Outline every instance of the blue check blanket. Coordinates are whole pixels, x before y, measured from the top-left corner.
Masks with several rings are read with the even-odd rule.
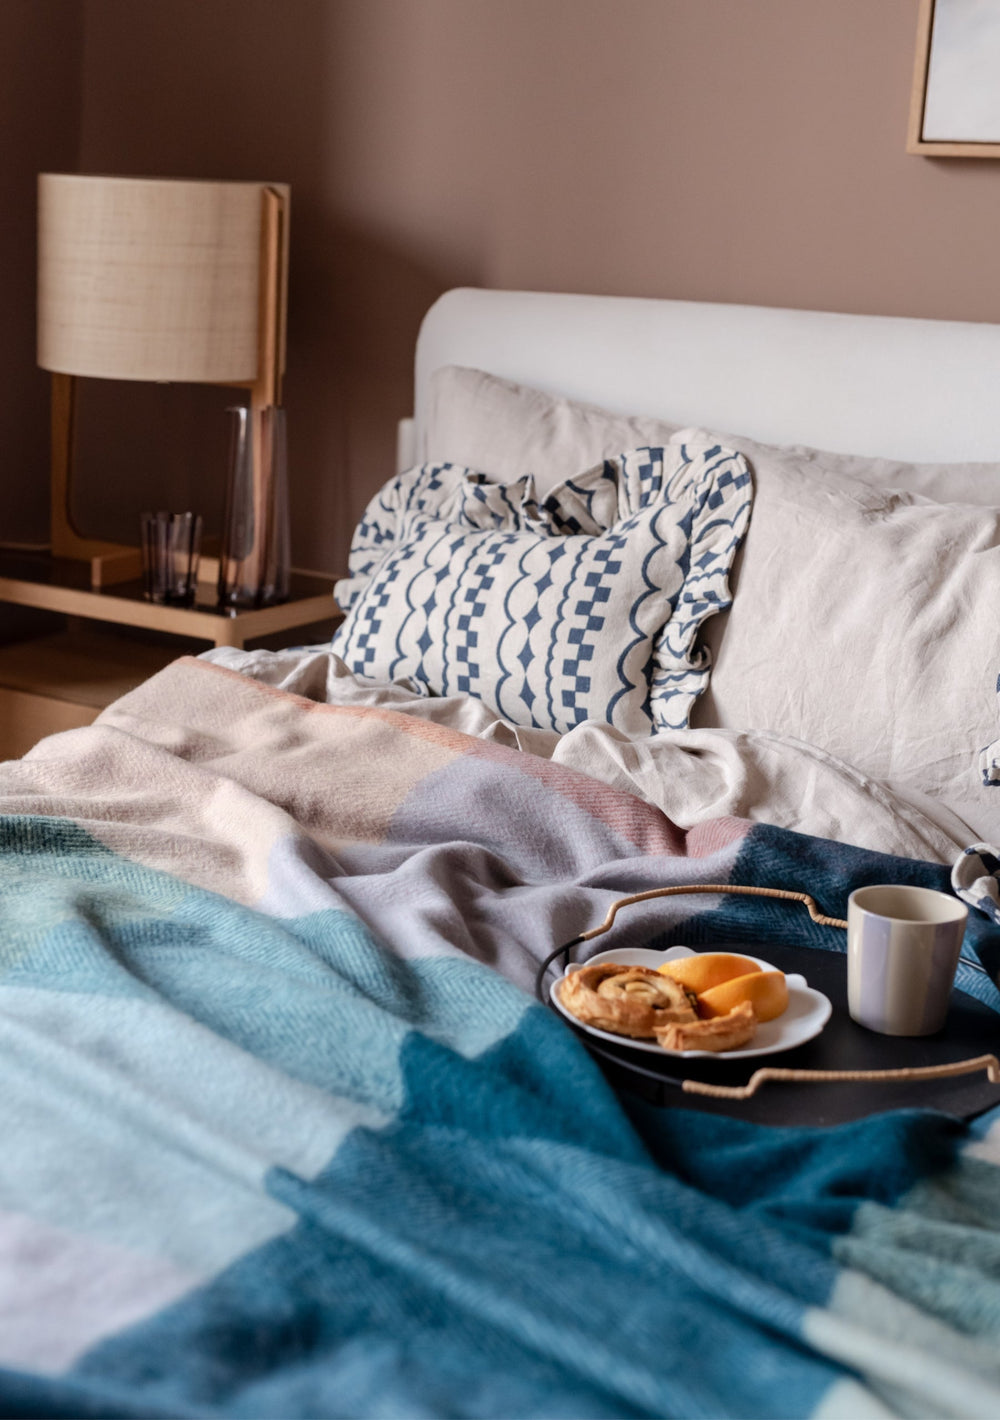
[[[867,881],[908,881],[947,889],[948,870],[728,819],[682,833],[653,808],[566,769],[389,711],[318,706],[200,662],[181,661],[84,729],[52,738],[0,775],[0,1413],[13,1416],[660,1417],[994,1416],[1000,1412],[1000,1111],[965,1124],[943,1114],[909,1109],[834,1128],[773,1129],[684,1109],[625,1108],[566,1025],[528,993],[535,965],[554,946],[601,920],[612,898],[650,886],[705,882],[793,886],[841,917],[849,890]],[[662,940],[793,942],[842,952],[844,934],[783,903],[719,894],[646,903],[604,946],[657,932]],[[974,911],[958,984],[999,1008],[1000,927]]]

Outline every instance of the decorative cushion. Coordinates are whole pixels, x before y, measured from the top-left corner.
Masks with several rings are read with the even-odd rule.
[[[669,448],[640,448],[604,461],[537,501],[531,475],[501,486],[479,472],[447,464],[428,464],[400,475],[370,503],[353,539],[349,577],[334,592],[346,615],[332,646],[354,673],[379,680],[409,679],[430,694],[468,693],[514,724],[565,731],[587,719],[603,721],[634,737],[686,725],[691,705],[708,680],[708,659],[693,646],[700,622],[729,603],[728,570],[749,516],[752,488],[747,463],[712,440],[696,438]]]
[[[1000,842],[1000,794],[985,786],[981,749],[997,739],[996,677],[1000,661],[1000,507],[945,504],[901,490],[880,489],[829,468],[820,480],[797,451],[759,446],[751,462],[755,487],[753,520],[733,573],[734,595],[724,626],[707,626],[706,643],[716,645],[711,683],[692,720],[697,727],[780,732],[830,752],[935,816],[935,807],[958,817],[971,839]]]

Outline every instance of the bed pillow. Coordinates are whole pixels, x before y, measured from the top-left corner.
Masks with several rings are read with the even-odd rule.
[[[334,591],[346,615],[332,646],[354,673],[385,682],[407,678],[430,694],[474,695],[511,723],[563,732],[586,720],[605,721],[632,738],[686,725],[692,703],[709,679],[708,658],[694,646],[701,621],[729,603],[728,570],[750,514],[751,482],[746,463],[710,439],[657,448],[641,448],[601,462],[538,501],[530,474],[503,486],[467,468],[429,464],[402,474],[372,501],[354,536],[349,575]]]
[[[984,785],[981,751],[998,737],[996,682],[1000,659],[1000,507],[946,504],[900,490],[880,489],[827,468],[822,479],[794,451],[759,446],[750,458],[755,488],[753,518],[733,576],[733,607],[705,637],[715,656],[711,683],[692,720],[695,726],[776,731],[821,747],[916,802],[942,805],[976,836],[992,842],[1000,828],[1000,794]]]
[[[428,461],[457,463],[486,472],[498,481],[508,481],[532,471],[538,496],[543,496],[561,481],[626,448],[667,443],[686,422],[671,423],[650,417],[624,415],[563,398],[471,368],[445,365],[430,375],[425,423],[425,456]],[[765,454],[788,455],[817,479],[848,477],[880,487],[899,488],[946,502],[1000,505],[1000,463],[914,463],[828,452],[805,446],[770,446],[741,435],[725,433],[717,436],[727,448],[743,453],[751,462]]]
[[[537,497],[543,497],[567,479],[624,450],[665,445],[682,425],[649,418],[617,414],[465,367],[444,366],[430,375],[425,423],[424,457],[430,462],[449,462],[485,472],[497,482],[514,481],[530,471],[534,478]]]
[[[980,772],[984,786],[1000,789],[1000,738],[998,738],[983,749],[980,759]],[[1000,675],[998,675],[997,684],[997,696],[1000,703]],[[998,728],[1000,728],[1000,713],[998,713]]]

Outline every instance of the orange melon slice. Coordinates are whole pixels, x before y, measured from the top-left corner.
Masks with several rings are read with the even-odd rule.
[[[698,995],[733,978],[760,972],[761,968],[750,958],[739,954],[706,952],[664,963],[656,969]]]
[[[707,1018],[727,1015],[732,1009],[745,1001],[751,1004],[759,1022],[763,1023],[778,1018],[787,1008],[789,996],[785,974],[776,970],[765,971],[757,968],[754,972],[731,978],[705,991],[697,993],[697,1006],[700,1015]]]

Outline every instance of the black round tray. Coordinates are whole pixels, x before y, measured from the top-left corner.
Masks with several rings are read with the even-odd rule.
[[[832,1001],[832,1016],[819,1036],[791,1050],[734,1061],[690,1060],[664,1054],[662,1058],[594,1037],[569,1023],[612,1084],[657,1105],[697,1109],[777,1126],[831,1125],[894,1109],[931,1107],[966,1119],[1000,1103],[1000,1084],[991,1084],[984,1070],[959,1076],[903,1082],[765,1082],[753,1096],[743,1100],[717,1099],[684,1091],[683,1078],[723,1085],[746,1085],[755,1070],[765,1067],[818,1070],[887,1070],[933,1066],[1000,1052],[1000,1015],[964,991],[954,990],[945,1027],[934,1036],[916,1038],[881,1035],[855,1024],[847,1012],[846,955],[820,949],[775,945],[762,948],[722,942],[703,949],[758,954],[786,973],[797,972]]]

